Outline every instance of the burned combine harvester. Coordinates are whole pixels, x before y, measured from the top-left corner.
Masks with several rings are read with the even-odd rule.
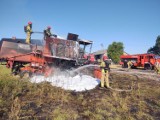
[[[50,37],[46,37],[43,41],[43,42],[39,40],[31,40],[31,44],[27,44],[25,43],[25,39],[9,39],[3,38],[0,42],[0,58],[1,64],[6,65],[6,67],[11,69],[12,73],[16,75],[18,74],[22,77],[26,73],[30,75],[34,74],[42,74],[46,76],[49,76],[55,70],[52,68],[63,68],[70,69],[71,67],[75,67],[83,65],[87,62],[88,64],[87,59],[84,59],[84,55],[85,47],[89,45],[92,46],[92,41],[82,40],[78,39],[78,35],[70,33],[69,33],[67,37],[67,39],[62,39],[54,37],[54,38]],[[81,49],[80,46],[84,46]]]

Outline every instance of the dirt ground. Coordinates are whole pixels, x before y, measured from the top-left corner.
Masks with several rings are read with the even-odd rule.
[[[137,69],[133,70],[127,69],[111,69],[110,75],[109,80],[110,78],[110,85],[112,89],[103,88],[102,90],[98,85],[95,89],[87,91],[82,92],[66,91],[56,87],[51,86],[49,83],[33,84],[32,85],[24,83],[22,88],[18,94],[12,98],[8,105],[0,106],[1,110],[0,111],[0,116],[3,120],[13,118],[23,120],[34,120],[32,119],[45,120],[45,119],[50,120],[54,119],[57,120],[108,120],[126,120],[130,119],[132,120],[136,119],[141,120],[160,120],[160,76],[152,71],[137,70]],[[119,92],[118,90],[132,90],[130,91],[123,91]]]
[[[145,79],[143,78],[153,80],[160,81],[160,74],[157,74],[154,70],[150,70],[136,69],[121,68],[115,68],[117,69],[112,69],[111,73],[116,73],[120,74],[124,75],[122,74],[127,75],[125,74],[132,76],[136,76],[138,80],[139,79],[141,78],[142,79]]]

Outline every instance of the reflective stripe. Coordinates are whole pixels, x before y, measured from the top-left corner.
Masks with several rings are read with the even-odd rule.
[[[105,70],[103,69],[100,70],[102,71],[100,72],[105,73]]]

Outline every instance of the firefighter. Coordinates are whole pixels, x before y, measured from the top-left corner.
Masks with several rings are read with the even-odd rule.
[[[50,37],[52,36],[52,34],[50,30],[51,30],[51,27],[49,25],[45,31],[44,29],[44,32],[45,36]]]
[[[129,70],[131,68],[132,64],[131,60],[130,62],[129,60],[127,63]]]
[[[157,74],[160,74],[160,67],[157,67],[156,70]]]
[[[160,74],[160,65],[158,61],[158,66],[157,64],[158,69],[157,73]]]
[[[44,34],[45,38],[47,37],[51,37],[52,36],[57,37],[57,35],[51,33],[51,27],[49,26],[48,25],[47,29],[44,30]]]
[[[154,68],[158,75],[159,73],[160,75],[160,65],[158,61],[157,63],[156,61],[155,66]]]
[[[25,29],[26,35],[27,33],[26,43],[29,44],[30,44],[31,40],[31,34],[33,33],[32,30],[32,22],[28,22],[28,24]]]
[[[100,63],[101,73],[101,87],[105,87],[104,86],[108,88],[109,86],[109,70],[110,70],[109,66],[110,64],[108,60],[104,61],[104,59],[102,59]]]

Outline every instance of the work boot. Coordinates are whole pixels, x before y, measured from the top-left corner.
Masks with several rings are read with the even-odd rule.
[[[99,89],[105,89],[105,87],[101,87],[100,85]]]
[[[110,86],[106,86],[105,84],[105,88],[108,89],[109,87]]]
[[[104,84],[100,84],[99,88],[102,89],[104,89]]]

